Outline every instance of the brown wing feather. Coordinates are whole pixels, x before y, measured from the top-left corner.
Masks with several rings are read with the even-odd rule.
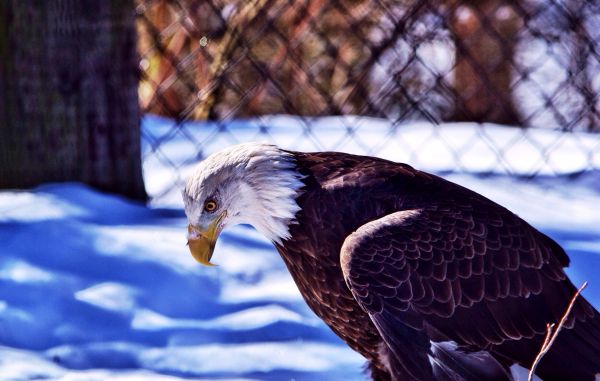
[[[438,341],[450,339],[467,348],[488,350],[498,353],[499,357],[529,366],[539,347],[539,340],[545,332],[546,323],[558,321],[576,290],[561,269],[566,263],[564,251],[554,242],[505,209],[490,203],[484,204],[476,199],[465,205],[430,205],[425,209],[396,212],[365,224],[347,238],[341,252],[342,269],[348,286],[359,303],[371,316],[386,343],[395,335],[391,319],[414,330]],[[593,374],[600,371],[600,335],[579,343],[571,337],[571,349],[582,358],[572,360],[582,364],[579,374],[593,381]],[[595,322],[591,327],[596,335],[600,330],[596,311],[581,298],[576,304],[569,327],[577,320],[583,325],[586,320]],[[510,346],[518,340],[521,345],[515,349]],[[424,362],[422,366],[426,368],[430,365]],[[543,376],[544,367],[539,366]]]
[[[424,361],[427,342],[451,339],[467,350],[489,349],[494,356],[507,364],[517,361],[529,365],[541,344],[546,322],[557,320],[575,290],[562,270],[570,262],[563,250],[553,241],[504,208],[465,188],[408,166],[376,158],[329,152],[315,153],[295,153],[298,169],[305,177],[305,186],[297,202],[301,207],[296,224],[290,227],[292,238],[279,249],[308,304],[339,335],[369,360],[373,369],[386,370],[380,354],[380,338],[397,343],[398,351],[420,354],[409,361]],[[573,328],[563,332],[538,369],[544,374],[567,380],[589,378],[590,369],[597,369],[600,340],[600,320],[590,305],[580,300],[573,314],[577,321]],[[354,274],[344,280],[340,270],[340,248],[348,236],[365,224],[378,229],[360,239],[357,231],[348,242],[343,253],[347,275]],[[418,210],[419,214],[401,224],[386,223],[386,218],[401,210]],[[411,342],[418,342],[419,351],[412,350]]]

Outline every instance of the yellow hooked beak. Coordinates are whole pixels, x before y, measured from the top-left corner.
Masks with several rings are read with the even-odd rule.
[[[188,245],[193,258],[200,263],[207,266],[214,266],[216,265],[210,262],[217,239],[221,229],[220,224],[221,221],[225,215],[225,213],[223,213],[211,223],[205,231],[190,224],[188,226]]]

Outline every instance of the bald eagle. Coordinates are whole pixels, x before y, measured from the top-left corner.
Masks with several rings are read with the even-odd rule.
[[[285,150],[272,145],[252,143],[234,146],[212,155],[200,163],[188,180],[183,193],[185,211],[188,218],[188,242],[191,253],[198,262],[209,266],[218,235],[226,226],[243,223],[252,225],[274,243],[309,307],[348,345],[365,357],[373,380],[511,380],[510,367],[515,363],[529,369],[544,340],[547,323],[558,322],[576,291],[563,269],[569,265],[569,258],[557,243],[505,208],[468,189],[410,166],[377,158],[333,152],[304,153]],[[535,372],[544,380],[593,380],[600,371],[600,316],[584,298],[578,298],[565,327]]]

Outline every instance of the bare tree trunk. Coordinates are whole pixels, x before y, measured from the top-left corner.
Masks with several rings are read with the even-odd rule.
[[[517,35],[521,22],[520,17],[510,4],[497,0],[464,1],[458,7],[456,0],[447,2],[454,7],[450,25],[450,29],[454,37],[456,49],[456,61],[454,81],[455,99],[455,110],[450,119],[509,124],[519,124],[520,117],[513,103],[511,89],[512,69]]]
[[[3,93],[0,102],[0,188],[17,188],[34,186],[46,182],[80,181],[103,190],[119,193],[135,199],[146,199],[141,170],[139,111],[137,91],[138,75],[133,1],[105,0],[58,0],[36,1],[11,0],[0,2],[0,89]]]

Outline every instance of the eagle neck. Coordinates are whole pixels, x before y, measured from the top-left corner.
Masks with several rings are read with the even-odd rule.
[[[295,156],[290,152],[279,149],[264,150],[261,156],[249,163],[247,173],[251,174],[242,185],[241,193],[251,207],[249,209],[248,222],[252,225],[262,234],[270,240],[278,244],[282,244],[283,240],[290,238],[290,225],[296,222],[296,215],[300,208],[297,201],[300,190],[304,185],[302,181],[303,176],[297,170]]]

